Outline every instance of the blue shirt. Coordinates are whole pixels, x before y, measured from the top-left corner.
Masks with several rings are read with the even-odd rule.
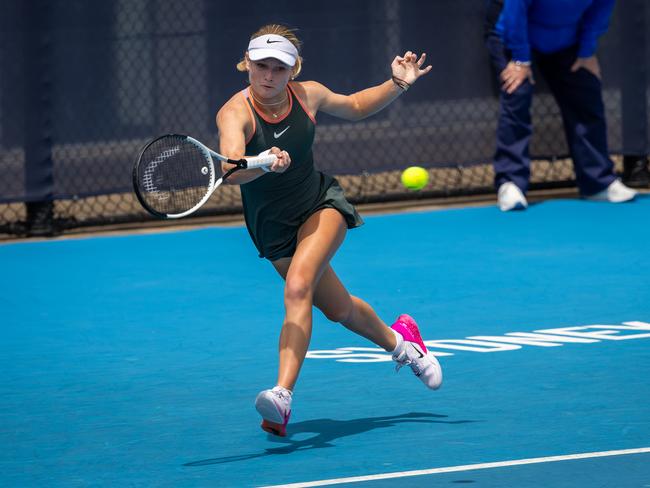
[[[544,53],[554,52],[578,44],[578,57],[589,57],[595,54],[598,39],[607,29],[615,0],[505,0],[503,8],[495,27],[507,48],[511,50],[514,60],[526,62],[531,60],[531,48]]]

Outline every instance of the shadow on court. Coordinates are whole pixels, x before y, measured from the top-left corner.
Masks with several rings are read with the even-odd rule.
[[[214,464],[221,464],[258,458],[274,455],[287,455],[299,450],[307,450],[334,447],[333,441],[340,438],[365,433],[376,429],[393,427],[402,423],[414,423],[431,424],[435,423],[452,424],[465,424],[479,421],[473,420],[445,420],[448,416],[439,414],[411,412],[399,415],[347,420],[318,419],[289,424],[286,438],[268,435],[269,441],[285,444],[283,447],[271,448],[258,453],[237,455],[208,459],[186,463],[182,466],[202,466]],[[292,437],[304,433],[314,433],[314,436],[301,440],[292,440]]]

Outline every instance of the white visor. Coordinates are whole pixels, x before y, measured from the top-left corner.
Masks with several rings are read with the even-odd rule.
[[[256,61],[268,58],[274,58],[291,67],[294,66],[298,57],[298,51],[294,45],[288,40],[281,36],[273,34],[268,34],[257,37],[251,40],[248,46],[248,55],[250,60]]]

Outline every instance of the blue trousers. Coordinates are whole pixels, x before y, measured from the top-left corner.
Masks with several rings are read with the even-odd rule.
[[[613,163],[608,153],[606,125],[600,80],[584,68],[572,73],[570,68],[576,59],[577,46],[552,53],[533,52],[533,62],[546,81],[560,109],[569,150],[573,161],[577,184],[581,194],[587,196],[601,191],[616,179]],[[496,149],[494,158],[495,180],[496,188],[508,181],[514,182],[525,194],[529,187],[530,169],[529,143],[532,133],[532,127],[530,110],[534,86],[526,80],[514,93],[508,94],[501,89]],[[498,77],[512,57],[497,35],[491,34],[485,38],[494,68]]]

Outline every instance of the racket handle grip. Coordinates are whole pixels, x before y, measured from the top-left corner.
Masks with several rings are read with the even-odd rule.
[[[276,161],[277,157],[273,154],[269,154],[248,158],[246,158],[247,164],[247,169],[250,169],[270,166],[272,164]]]

